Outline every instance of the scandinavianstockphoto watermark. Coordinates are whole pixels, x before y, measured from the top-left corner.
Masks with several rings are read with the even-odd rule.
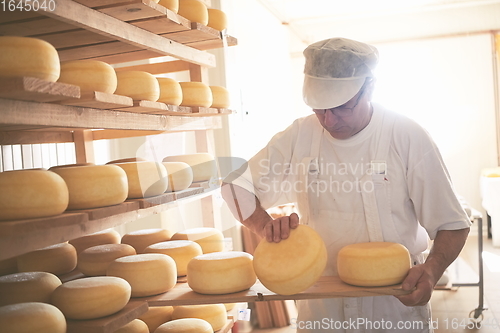
[[[348,330],[346,329],[359,330],[361,329],[366,330],[421,330],[429,326],[429,322],[418,321],[397,321],[395,322],[382,319],[378,320],[370,320],[366,318],[352,318],[342,321],[329,318],[323,318],[322,320],[306,321],[299,321],[295,318],[292,318],[291,323],[291,329],[324,330]]]

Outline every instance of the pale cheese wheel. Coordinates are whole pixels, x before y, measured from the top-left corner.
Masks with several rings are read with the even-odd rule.
[[[23,254],[17,257],[17,264],[19,272],[34,272],[39,271],[48,272],[56,275],[60,275],[68,273],[75,269],[77,262],[77,253],[75,247],[68,243],[61,243]]]
[[[104,230],[80,237],[69,241],[69,243],[73,245],[77,251],[79,253],[88,248],[95,246],[107,244],[120,244],[121,237],[119,233],[113,229],[106,229]]]
[[[228,19],[226,13],[221,10],[212,8],[208,8],[208,21],[207,26],[217,30],[221,31],[227,28],[228,23]]]
[[[203,254],[201,246],[197,243],[193,241],[185,240],[169,240],[171,241],[162,242],[151,245],[145,248],[145,253],[161,253],[169,256],[175,261],[177,270],[177,276],[183,276],[187,274],[187,268],[189,261],[195,257]]]
[[[141,198],[145,198],[159,195],[165,192],[168,186],[168,177],[166,169],[161,163],[150,161],[138,161],[136,162],[117,163],[113,165],[118,166],[124,170],[127,176],[128,182],[128,199]]]
[[[62,284],[60,279],[54,274],[46,272],[21,272],[0,277],[0,306],[11,304],[29,302],[36,302],[49,303],[51,295],[58,286]]]
[[[176,80],[169,78],[158,77],[157,79],[159,83],[160,89],[160,96],[157,102],[162,102],[171,105],[180,105],[183,99],[182,90],[181,85]]]
[[[120,277],[128,281],[132,288],[132,297],[142,297],[160,294],[166,292],[174,287],[177,281],[177,275],[175,261],[167,255],[156,253],[147,253],[128,256],[119,258],[114,261],[108,266],[107,275]]]
[[[386,286],[401,283],[406,276],[411,266],[411,260],[409,252],[406,247],[401,244],[389,242],[370,242],[347,245],[338,252],[337,267],[339,276],[342,281],[351,285],[372,287],[373,286]]]
[[[143,321],[139,319],[134,319],[117,330],[112,333],[149,333],[149,329],[146,323]]]
[[[8,275],[11,274],[16,273],[18,272],[17,267],[17,260],[16,256],[11,258],[5,259],[4,260],[0,260],[0,276]]]
[[[0,307],[0,327],[2,332],[17,333],[66,333],[67,326],[65,318],[63,314],[58,308],[53,305],[39,302],[27,302],[23,303],[13,304]]]
[[[134,162],[143,161],[147,161],[146,159],[139,157],[130,157],[128,158],[116,159],[108,162],[105,164],[114,164],[119,163]]]
[[[29,37],[7,36],[0,36],[0,48],[3,52],[0,52],[0,76],[5,77],[33,77],[52,82],[56,82],[60,74],[60,63],[57,50],[49,43],[43,40]]]
[[[77,267],[78,271],[87,276],[104,276],[110,263],[118,258],[130,255],[135,255],[136,253],[135,249],[131,246],[127,244],[105,244],[88,248],[78,254],[78,258]]]
[[[172,320],[180,319],[185,318],[197,318],[205,320],[210,323],[214,331],[216,331],[222,328],[226,325],[227,321],[227,315],[225,307],[223,304],[205,304],[201,305],[197,305],[175,306],[172,315]]]
[[[179,0],[160,0],[158,3],[163,6],[172,11],[175,13],[178,13],[179,5]]]
[[[182,101],[180,105],[184,106],[197,107],[210,107],[213,102],[212,92],[207,84],[200,82],[179,82],[182,90]]]
[[[105,62],[94,60],[74,60],[74,61],[61,62],[60,78],[59,76],[58,82],[76,85],[79,86],[82,93],[87,93],[96,91],[111,94],[115,92],[117,85],[117,78],[116,73],[113,67]]]
[[[253,258],[251,254],[245,252],[235,251],[230,251],[226,252],[217,252],[205,254],[195,257],[189,262],[187,270],[187,282],[190,288],[194,291],[203,294],[225,294],[237,292],[249,289],[256,281],[256,276],[253,267]]]
[[[181,191],[187,189],[192,184],[194,177],[192,169],[188,163],[182,162],[162,162],[167,171],[169,181],[168,182],[168,186],[166,192],[172,192]]]
[[[147,324],[150,333],[154,332],[160,325],[171,320],[172,320],[173,306],[149,306],[147,312],[139,316],[139,319],[143,321]]]
[[[83,166],[79,166],[59,168],[54,168],[53,171],[61,176],[67,184],[69,192],[69,202],[68,209],[89,209],[119,204],[124,202],[128,194],[128,186],[127,175],[123,169],[115,165],[87,165]]]
[[[15,170],[11,171],[0,172],[0,220],[12,220],[36,218],[52,216],[60,214],[64,212],[68,206],[69,200],[69,195],[68,188],[64,180],[60,176],[53,172],[45,170]]]
[[[142,229],[130,232],[122,236],[121,243],[131,245],[135,249],[138,254],[144,253],[144,250],[149,246],[153,244],[170,240],[172,235],[170,231],[160,228],[153,228],[149,229]]]
[[[213,101],[211,107],[214,108],[228,108],[230,105],[230,101],[229,92],[225,87],[219,86],[209,86],[211,90],[212,94],[212,97]]]
[[[167,322],[159,326],[154,332],[157,333],[214,333],[213,329],[211,325],[208,321],[198,318],[181,318],[183,319],[178,319]]]
[[[327,258],[327,252],[324,242],[318,233],[310,227],[305,225],[300,225],[295,229],[291,229],[289,237],[277,243],[269,242],[265,239],[261,240],[254,252],[254,269],[257,276],[260,281],[266,288],[278,294],[287,295],[295,294],[305,290],[314,284],[322,274],[326,266]]]
[[[236,304],[237,303],[224,303],[224,305],[226,309],[226,311],[230,311],[235,308]]]
[[[207,181],[218,176],[218,171],[217,164],[214,156],[208,153],[195,153],[191,154],[175,155],[165,157],[162,162],[182,162],[186,163],[191,167],[193,174],[193,182]]]
[[[157,101],[160,96],[160,87],[157,79],[150,73],[142,71],[118,71],[117,75],[118,84],[114,94],[128,96],[135,100]]]
[[[215,228],[205,227],[198,228],[193,228],[182,231],[176,232],[173,236],[172,234],[171,240],[189,240],[193,241],[197,243],[201,246],[203,253],[221,252],[224,248],[224,242],[223,244],[224,237],[221,231]]]
[[[191,21],[199,23],[203,25],[207,25],[209,19],[208,14],[208,10],[206,6],[203,2],[196,0],[179,0],[179,5],[178,14]]]

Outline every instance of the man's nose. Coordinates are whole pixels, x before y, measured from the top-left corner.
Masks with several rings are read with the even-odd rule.
[[[332,110],[328,110],[325,112],[324,119],[325,125],[329,127],[333,126],[339,121],[339,117],[332,112]]]

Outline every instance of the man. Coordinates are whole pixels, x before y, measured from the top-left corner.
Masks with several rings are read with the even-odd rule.
[[[254,156],[248,163],[248,168],[240,169],[224,182],[223,195],[234,214],[242,223],[269,241],[277,242],[288,237],[290,230],[299,224],[299,216],[295,214],[273,220],[264,210],[277,205],[292,202],[297,204],[301,223],[311,225],[321,235],[327,247],[328,261],[324,275],[336,275],[336,259],[338,251],[347,244],[372,241],[388,241],[403,244],[410,250],[413,265],[402,285],[403,289],[412,292],[403,296],[386,296],[299,301],[299,317],[294,324],[300,332],[331,330],[342,332],[429,332],[430,310],[428,304],[434,287],[445,270],[460,253],[469,231],[470,222],[454,193],[449,176],[437,148],[427,132],[410,119],[387,110],[370,101],[374,85],[373,71],[378,61],[378,52],[373,46],[342,38],[334,38],[311,44],[304,52],[305,58],[304,101],[315,111],[312,115],[295,121],[289,128],[273,137],[267,146]],[[428,248],[428,238],[434,241],[426,261],[421,253]]]

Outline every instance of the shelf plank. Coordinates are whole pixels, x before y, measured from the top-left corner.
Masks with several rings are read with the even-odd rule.
[[[82,29],[77,30],[65,31],[43,35],[38,35],[35,37],[47,41],[57,49],[59,50],[65,48],[97,44],[109,42],[113,41],[111,38],[101,35]]]
[[[140,71],[145,71],[151,74],[155,75],[175,72],[186,71],[190,69],[189,63],[182,61],[165,61],[163,62],[155,63],[139,65],[119,67],[115,67],[115,71],[119,72],[120,71],[129,71],[133,70]]]
[[[92,209],[76,210],[71,210],[67,212],[76,213],[84,213],[88,215],[88,219],[89,221],[101,219],[120,214],[137,210],[141,208],[138,202],[130,201],[126,201],[121,204],[104,207],[101,207]]]
[[[168,111],[168,107],[165,103],[149,101],[145,100],[134,100],[132,106],[126,107],[114,108],[119,111],[123,111],[143,113],[154,113],[159,112]]]
[[[31,36],[47,34],[73,30],[77,28],[68,22],[63,22],[56,19],[48,18],[39,14],[42,12],[37,12],[37,16],[27,20],[15,21],[0,25],[0,35],[15,36]],[[10,12],[6,12],[0,11],[0,20],[4,20],[3,17],[11,15],[17,11]]]
[[[48,131],[44,132],[22,131],[0,131],[0,145],[32,144],[43,143],[60,143],[73,142],[73,136],[71,132],[63,131]]]
[[[60,101],[59,104],[73,106],[87,107],[91,108],[106,109],[115,109],[125,107],[129,107],[134,105],[132,98],[126,96],[111,94],[100,92],[95,91],[81,94],[80,98],[75,99],[71,99]]]
[[[191,29],[190,25],[190,21],[170,11],[169,10],[165,16],[155,17],[152,18],[134,21],[130,21],[129,23],[135,26],[153,33],[161,35],[162,34],[167,34],[180,31],[186,31]]]
[[[217,39],[201,41],[197,41],[189,43],[186,43],[186,45],[190,46],[199,50],[208,50],[226,47],[227,46],[233,46],[237,45],[237,39],[234,37],[230,36],[226,36],[226,41],[225,41],[221,39]]]
[[[183,44],[186,44],[211,40],[221,40],[221,33],[215,29],[201,24],[196,22],[191,22],[191,29],[187,31],[182,31],[170,33],[165,36],[170,39]]]
[[[71,98],[80,98],[80,89],[78,86],[56,82],[51,82],[32,77],[2,77],[0,80],[0,98],[7,98],[27,101],[44,102],[53,102]]]

